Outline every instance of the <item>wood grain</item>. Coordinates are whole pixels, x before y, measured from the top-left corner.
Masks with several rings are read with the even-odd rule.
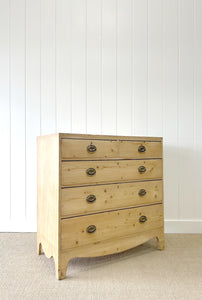
[[[68,263],[71,258],[77,256],[89,256],[104,255],[122,251],[144,242],[153,237],[157,237],[158,249],[164,249],[163,191],[162,170],[162,158],[150,159],[152,158],[139,159],[138,147],[143,144],[146,148],[146,155],[162,155],[162,142],[146,140],[127,140],[127,136],[119,140],[116,136],[106,139],[99,139],[96,135],[86,139],[86,135],[79,135],[78,139],[68,137],[64,138],[64,134],[54,134],[39,137],[37,141],[38,172],[37,181],[38,186],[37,197],[37,251],[39,255],[44,250],[47,257],[54,257],[56,278],[61,280],[65,277]],[[99,150],[97,154],[99,159],[87,160],[86,148],[91,140]],[[87,175],[86,170],[89,168],[95,168],[96,172],[94,176]],[[86,199],[90,195],[95,195],[96,200],[90,204]],[[107,160],[110,149],[117,156]],[[140,173],[138,169],[140,165],[146,167],[146,172]],[[89,233],[87,227],[94,225],[95,232]],[[145,189],[146,193],[143,197],[138,194],[141,189]],[[145,216],[145,222],[141,223],[139,218]],[[137,155],[134,159],[130,159],[134,151]],[[62,160],[63,153],[69,160]]]
[[[59,218],[59,136],[56,134],[43,137],[38,137],[37,142],[37,161],[38,165],[37,172],[37,243],[38,253],[40,254],[41,243],[47,257],[54,257],[57,269],[59,251],[58,253]]]
[[[73,159],[81,159],[86,159],[91,160],[101,158],[113,158],[113,157],[117,158],[118,156],[118,143],[117,141],[93,140],[80,140],[62,139],[62,159],[68,159],[66,160]],[[87,148],[91,143],[96,146],[97,150],[95,152],[91,153],[87,152]]]
[[[162,143],[160,142],[147,142],[141,141],[143,142],[127,141],[120,141],[119,148],[119,158],[126,159],[136,159],[155,158],[162,158]],[[146,150],[145,152],[139,152],[138,150],[139,146],[143,146],[147,149]]]
[[[84,134],[66,133],[60,133],[60,138],[64,138],[81,139],[91,139],[110,140],[118,140],[143,141],[159,141],[159,142],[163,140],[163,138],[161,137],[140,136],[132,136],[114,135],[109,135],[101,134],[103,135]]]
[[[128,236],[139,232],[143,232],[148,230],[152,230],[163,226],[163,212],[162,205],[152,205],[143,207],[122,210],[91,215],[79,217],[65,219],[61,220],[61,249],[64,250],[85,245],[90,244],[100,243],[100,248],[102,248],[101,242],[105,240],[111,240],[125,236]],[[93,233],[88,233],[86,230],[89,225],[96,225],[96,231]],[[139,218],[143,215],[147,217],[147,221],[144,223],[140,223]]]
[[[162,142],[147,142],[125,141],[103,140],[98,140],[94,139],[88,140],[80,140],[62,139],[62,150],[61,148],[62,153],[61,155],[63,160],[79,160],[84,159],[88,160],[101,159],[110,159],[115,158],[126,159],[130,159],[137,158],[135,159],[154,158],[162,158]],[[87,148],[91,143],[96,147],[96,151],[92,153],[87,152]],[[141,153],[137,150],[141,145],[145,147],[146,151]]]
[[[158,229],[149,230],[144,232],[136,233],[132,235],[111,240],[106,240],[102,241],[102,247],[100,247],[100,243],[94,243],[80,247],[69,249],[60,253],[61,260],[60,271],[60,275],[59,279],[64,279],[66,276],[67,267],[70,260],[74,257],[91,257],[102,256],[121,252],[132,248],[142,244],[147,241],[155,237],[159,243],[157,247],[163,246],[164,237],[163,228],[156,228]]]
[[[120,208],[124,208],[145,205],[162,202],[163,198],[163,184],[161,180],[157,181],[148,181],[127,183],[92,186],[72,188],[65,188],[61,190],[61,200],[60,198],[61,215],[62,217],[66,216],[79,215],[87,214],[96,212],[110,210]],[[96,199],[93,203],[86,202],[87,195],[95,195]],[[138,193],[140,189],[146,189],[146,195],[141,197]]]
[[[88,184],[88,185],[101,183],[112,182],[118,182],[138,180],[154,179],[158,179],[162,178],[162,159],[153,160],[129,160],[107,161],[74,161],[62,162],[62,182],[62,186],[75,186]],[[96,170],[96,174],[92,176],[87,175],[85,171],[89,168],[93,168]],[[139,166],[146,166],[146,172],[141,174],[138,170]]]

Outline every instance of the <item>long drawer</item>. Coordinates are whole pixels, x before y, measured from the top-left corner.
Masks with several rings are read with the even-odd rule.
[[[61,191],[61,201],[60,199],[61,215],[62,217],[67,216],[88,214],[97,212],[110,210],[119,208],[139,206],[162,202],[163,198],[163,184],[161,179],[156,181],[150,181],[134,182],[114,184],[91,186],[78,187],[68,188],[63,188]]]
[[[62,162],[62,177],[61,182],[62,186],[73,186],[97,184],[111,182],[120,182],[137,180],[158,179],[162,178],[162,159],[153,159],[151,160],[125,160],[113,161],[115,160],[107,161],[74,161]]]
[[[91,215],[85,215],[87,216],[69,218],[61,220],[61,249],[64,250],[80,246],[83,246],[94,243],[100,243],[101,241],[119,238],[125,236],[133,235],[133,234],[150,230],[157,228],[163,227],[163,207],[160,203],[159,205],[154,205],[136,208],[127,209],[114,211]]]
[[[63,160],[82,160],[110,159],[116,158],[125,159],[133,159],[156,158],[162,158],[162,143],[158,142],[130,141],[103,140],[86,140],[66,139],[62,139],[61,150],[61,156]]]

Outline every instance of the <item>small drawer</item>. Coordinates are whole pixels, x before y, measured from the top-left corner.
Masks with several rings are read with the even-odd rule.
[[[111,182],[111,183],[115,182],[133,181],[137,180],[158,179],[162,178],[162,159],[153,159],[151,160],[120,160],[116,161],[112,160],[108,161],[72,161],[62,162],[62,166],[61,168],[62,174],[62,178],[61,182],[62,186],[75,186],[96,184],[105,183]]]
[[[156,158],[162,158],[162,142],[126,141],[100,140],[86,140],[66,139],[62,139],[61,150],[61,158],[64,160],[85,160],[108,159],[133,159]]]
[[[105,159],[116,158],[118,157],[118,143],[117,141],[113,141],[107,140],[109,141],[101,140],[86,140],[66,139],[62,139],[61,152],[61,156],[63,160],[80,160],[87,159],[89,160],[101,158]]]
[[[112,210],[114,209],[131,207],[145,205],[162,202],[163,198],[163,184],[161,179],[157,181],[149,181],[114,184],[91,186],[68,188],[63,188],[61,191],[61,200],[60,204],[61,208],[61,216],[64,217],[75,215],[81,215],[103,211]]]
[[[162,158],[162,143],[160,142],[146,142],[128,141],[120,141],[119,146],[119,158],[126,159],[131,159],[131,158],[135,159],[154,158]]]
[[[89,244],[93,244],[98,243],[105,240],[111,240],[135,234],[137,233],[155,229],[158,228],[162,228],[164,223],[163,218],[163,207],[160,203],[159,205],[154,205],[136,208],[127,209],[119,210],[97,214],[78,217],[69,218],[61,220],[61,246],[62,250],[65,250],[80,246],[81,247]]]

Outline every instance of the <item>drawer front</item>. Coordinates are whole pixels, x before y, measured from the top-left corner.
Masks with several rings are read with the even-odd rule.
[[[127,236],[157,228],[163,227],[163,207],[160,203],[160,205],[154,205],[137,208],[126,209],[85,216],[66,219],[61,220],[61,249],[65,250],[94,243],[98,243],[105,240],[115,239],[120,237]]]
[[[120,208],[138,206],[162,202],[163,198],[163,184],[161,180],[156,181],[149,181],[126,183],[92,186],[69,188],[65,188],[61,190],[61,215],[64,216],[79,215],[92,213]]]
[[[108,161],[74,161],[62,162],[62,186],[72,186],[87,185],[110,182],[118,182],[138,180],[157,179],[162,178],[162,159],[154,159],[150,160],[130,160]]]
[[[112,141],[108,140],[108,141],[102,140],[104,141],[96,140],[82,140],[66,139],[62,139],[61,154],[62,159],[67,160],[81,160],[86,159],[91,160],[98,159],[110,159],[114,158],[127,159],[133,159],[156,158],[162,158],[162,142],[148,142],[126,141]]]
[[[162,143],[160,142],[144,142],[126,141],[120,141],[119,146],[119,158],[126,159],[135,159],[154,158],[162,158]]]
[[[116,141],[111,141],[89,140],[80,140],[66,139],[62,139],[62,150],[61,155],[62,159],[71,159],[75,160],[84,159],[88,159],[88,160],[101,158],[106,159],[114,158],[114,157],[118,158],[118,142]]]

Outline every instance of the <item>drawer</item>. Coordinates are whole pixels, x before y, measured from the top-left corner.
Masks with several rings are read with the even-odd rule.
[[[75,160],[88,159],[88,160],[101,158],[105,159],[109,158],[117,158],[118,156],[118,142],[116,141],[109,141],[102,140],[104,141],[96,140],[82,140],[66,139],[62,139],[62,143],[61,147],[62,147],[61,155],[62,159],[71,159]]]
[[[163,184],[161,180],[156,181],[148,181],[136,182],[113,184],[93,186],[76,187],[70,188],[65,188],[61,190],[61,200],[60,204],[61,210],[61,216],[65,216],[78,215],[93,213],[101,211],[105,211],[119,208],[130,207],[145,205],[162,202],[163,198]]]
[[[158,158],[162,157],[162,142],[126,141],[100,140],[82,140],[66,139],[62,139],[61,150],[61,156],[63,160],[81,160],[111,159],[115,158],[126,159],[131,159]]]
[[[62,174],[61,182],[62,186],[72,186],[87,185],[103,183],[112,182],[118,182],[140,180],[154,179],[158,179],[162,178],[162,159],[153,159],[151,160],[123,160],[113,161],[115,160],[107,161],[72,161],[62,162],[61,170]]]
[[[162,143],[160,142],[145,142],[127,141],[120,141],[119,144],[119,158],[126,159],[135,159],[154,158],[162,158]]]
[[[141,232],[163,227],[163,207],[160,203],[160,205],[154,205],[136,208],[118,210],[110,212],[106,212],[98,214],[82,216],[83,217],[75,217],[61,220],[61,246],[62,250],[70,249],[75,247],[84,246],[90,244],[96,244],[102,242],[100,241],[117,239],[121,237],[128,236]]]

